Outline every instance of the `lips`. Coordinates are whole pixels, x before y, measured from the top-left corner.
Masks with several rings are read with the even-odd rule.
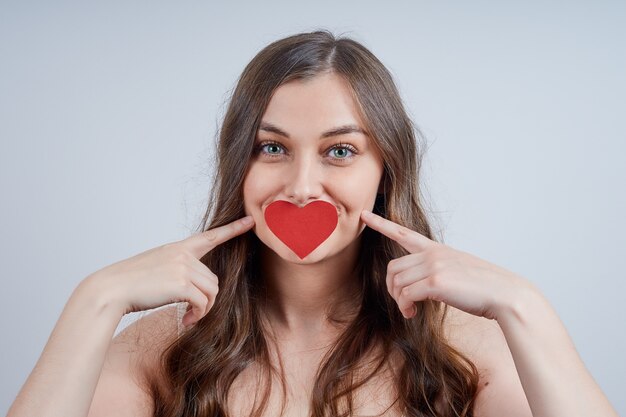
[[[338,216],[335,206],[325,201],[320,200],[312,202],[301,208],[287,201],[279,200],[272,203],[266,207],[264,215],[265,220],[272,233],[294,252],[301,260],[325,241],[334,231],[338,222]]]

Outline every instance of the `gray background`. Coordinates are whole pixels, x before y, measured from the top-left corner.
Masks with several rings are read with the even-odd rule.
[[[226,95],[249,60],[267,43],[295,32],[324,28],[353,37],[368,46],[392,71],[411,114],[426,134],[429,145],[424,172],[435,228],[444,234],[445,242],[521,274],[538,285],[552,303],[570,333],[586,365],[619,412],[626,415],[624,307],[626,256],[624,128],[626,9],[623,2],[387,2],[294,2],[210,4],[206,2],[102,2],[98,4],[24,1],[0,4],[0,140],[1,234],[0,269],[3,298],[0,314],[3,341],[0,345],[0,412],[6,411],[37,360],[69,295],[78,283],[93,271],[158,245],[183,238],[194,230],[206,200],[214,135]]]

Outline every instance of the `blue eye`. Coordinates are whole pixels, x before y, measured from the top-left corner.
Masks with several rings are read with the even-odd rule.
[[[326,151],[326,154],[330,156],[330,158],[338,162],[344,162],[354,157],[357,151],[352,145],[340,143],[333,146]],[[264,141],[255,148],[255,153],[259,153],[267,157],[274,158],[279,157],[286,153],[284,148],[280,143],[273,141]]]
[[[331,152],[333,153],[335,158],[340,159],[346,159],[351,157],[355,155],[348,155],[348,153],[353,153],[353,151],[346,146],[337,146],[330,149]]]
[[[266,147],[268,147],[268,154],[272,155],[276,155],[279,154],[279,149],[281,149],[281,146],[275,143],[267,143],[269,144],[262,145],[261,148],[262,149]]]
[[[254,151],[254,155],[260,154],[265,157],[276,158],[280,156],[285,153],[282,145],[276,142],[272,141],[265,141],[255,146]]]

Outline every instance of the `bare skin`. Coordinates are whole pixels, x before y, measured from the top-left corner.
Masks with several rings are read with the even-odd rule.
[[[143,352],[142,347],[130,342],[125,346],[111,342],[113,334],[123,315],[130,312],[152,309],[178,301],[188,301],[193,308],[182,318],[185,323],[195,321],[206,314],[213,304],[218,291],[218,279],[199,259],[219,244],[250,229],[253,224],[252,219],[246,218],[190,237],[184,240],[157,247],[99,270],[83,280],[70,297],[37,363],[8,412],[8,417],[43,416],[83,417],[87,415],[97,385],[105,384],[100,392],[112,400],[103,409],[96,411],[96,415],[106,415],[122,403],[132,404],[132,407],[120,409],[116,415],[134,415],[133,410],[145,409],[145,403],[134,381],[134,374]],[[103,368],[106,359],[110,359],[111,368]]]
[[[151,401],[139,387],[139,382],[143,376],[153,376],[157,359],[164,346],[176,336],[178,326],[175,307],[168,307],[145,316],[128,327],[115,338],[108,352],[101,378],[95,393],[89,416],[126,415],[149,417],[152,413]],[[488,416],[506,410],[511,415],[523,416],[527,406],[525,398],[517,395],[500,396],[510,390],[521,392],[522,388],[514,368],[514,363],[499,326],[493,321],[467,314],[451,307],[445,327],[450,343],[470,358],[477,366],[481,374],[476,410],[479,416]],[[297,345],[292,341],[281,340],[277,347],[283,354],[283,364],[287,379],[287,386],[292,388],[285,416],[304,416],[308,410],[309,395],[314,373],[325,350],[321,342],[314,347]],[[355,416],[373,416],[382,413],[393,401],[394,393],[389,389],[393,373],[388,369],[355,393]],[[236,379],[229,393],[232,415],[244,415],[251,410],[255,390],[263,390],[257,384],[256,366],[250,366]],[[275,416],[279,411],[282,399],[279,392],[274,391],[264,416]],[[400,415],[397,410],[391,409],[384,415],[393,416]]]
[[[155,308],[176,301],[189,301],[193,307],[182,321],[190,325],[208,313],[218,293],[218,279],[198,258],[222,242],[252,228],[264,246],[261,251],[263,274],[272,302],[266,306],[267,319],[278,340],[274,353],[289,357],[284,364],[289,386],[287,417],[307,415],[312,377],[327,344],[339,331],[326,320],[329,305],[349,312],[357,278],[351,273],[359,252],[358,237],[367,226],[397,241],[411,253],[390,263],[386,287],[408,319],[414,314],[413,303],[432,298],[452,306],[445,330],[449,341],[476,364],[481,373],[480,388],[475,409],[475,416],[589,416],[614,417],[618,416],[581,361],[561,321],[542,295],[526,279],[471,255],[431,241],[420,234],[368,213],[373,207],[382,172],[382,162],[365,134],[357,132],[321,138],[326,131],[347,124],[364,127],[343,81],[330,73],[309,81],[284,84],[276,91],[263,118],[266,129],[257,133],[258,151],[244,180],[244,205],[253,222],[246,226],[240,221],[135,256],[90,275],[72,294],[36,366],[9,411],[8,417],[45,416],[88,417],[103,416],[151,416],[151,401],[137,383],[143,375],[152,375],[163,347],[178,334],[175,312],[169,307],[140,319],[110,342],[114,331],[124,313]],[[320,199],[337,206],[339,221],[334,233],[303,260],[297,257],[269,231],[262,215],[268,204],[280,198],[301,205]],[[357,393],[357,415],[368,416],[382,412],[392,401],[388,374],[384,374]],[[233,390],[233,415],[241,415],[249,408],[245,395],[256,390],[253,366],[237,379]],[[281,402],[274,396],[265,415],[275,415]],[[290,136],[277,134],[276,127]]]

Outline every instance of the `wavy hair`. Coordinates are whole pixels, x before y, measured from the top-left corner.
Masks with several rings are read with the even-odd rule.
[[[198,228],[202,231],[224,225],[244,216],[242,185],[253,153],[253,142],[263,114],[275,90],[284,83],[295,80],[306,80],[331,70],[347,81],[367,132],[383,159],[382,193],[378,194],[372,211],[435,240],[424,209],[419,175],[423,154],[421,133],[408,116],[391,74],[379,60],[361,43],[346,37],[335,37],[328,29],[293,35],[273,42],[258,52],[242,72],[232,93],[217,137],[216,168],[207,208]],[[333,321],[344,324],[344,328],[324,357],[317,371],[311,398],[311,417],[353,415],[353,391],[368,381],[393,358],[401,358],[393,382],[395,406],[407,416],[471,416],[478,385],[478,373],[474,363],[446,342],[443,326],[447,310],[445,304],[431,300],[416,303],[417,314],[411,319],[404,319],[385,285],[387,264],[393,259],[409,254],[399,244],[366,227],[361,234],[361,255],[356,266],[360,287],[357,309],[350,318],[330,317]],[[228,416],[228,393],[236,377],[251,364],[259,365],[267,382],[263,393],[257,393],[251,416],[260,417],[266,409],[271,387],[271,374],[280,374],[271,361],[268,347],[271,339],[263,324],[263,281],[260,276],[258,248],[261,243],[251,230],[220,245],[199,260],[220,278],[220,291],[210,312],[193,326],[187,329],[163,351],[157,371],[145,381],[153,402],[155,417],[178,417],[183,416],[216,417]],[[281,364],[282,410],[285,406],[285,382]],[[362,363],[371,353],[373,358],[363,376]]]

